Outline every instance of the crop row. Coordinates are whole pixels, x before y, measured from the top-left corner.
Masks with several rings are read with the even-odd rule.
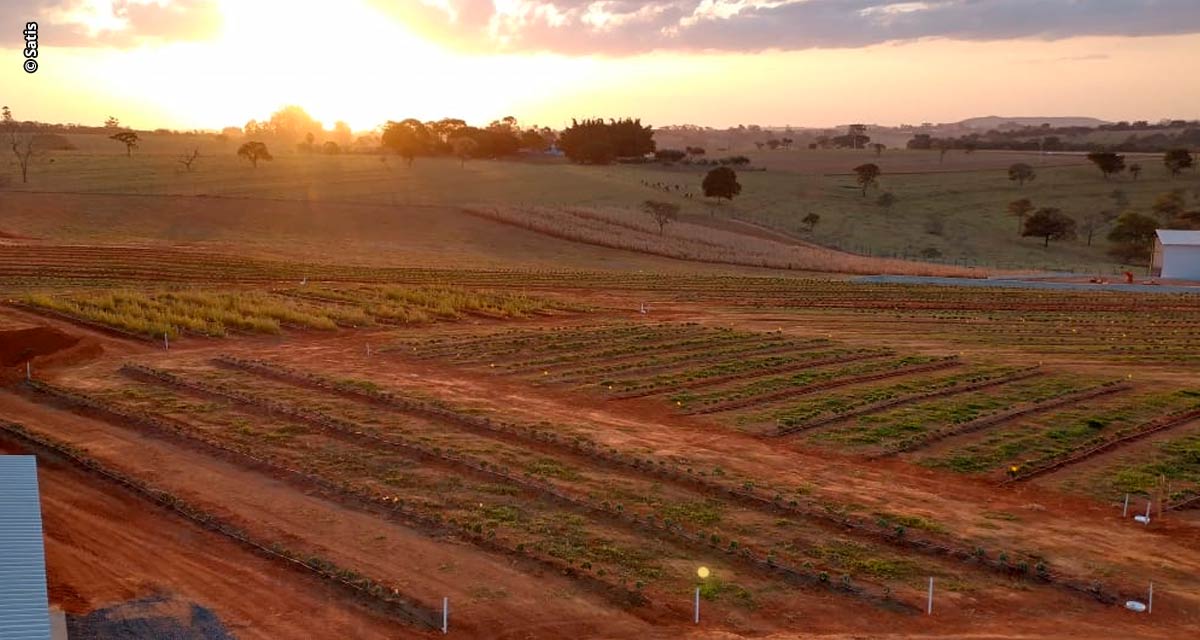
[[[769,356],[785,356],[790,353],[807,352],[831,346],[830,342],[824,339],[802,340],[787,339],[779,341],[764,339],[757,342],[723,346],[709,350],[655,353],[645,353],[631,359],[611,361],[572,368],[557,375],[551,374],[547,381],[568,384],[591,382],[601,379],[606,387],[616,376],[630,377],[635,376],[641,377],[674,371],[680,367],[723,362],[734,359]]]
[[[123,487],[133,493],[171,511],[197,525],[231,540],[255,553],[295,570],[299,570],[316,576],[339,587],[350,594],[380,606],[399,618],[433,629],[440,627],[440,611],[421,603],[415,598],[402,594],[396,587],[386,585],[314,555],[304,554],[291,550],[278,543],[257,539],[218,516],[189,503],[171,493],[108,467],[79,449],[41,434],[36,434],[15,423],[0,420],[0,429],[28,446],[66,460],[82,469]]]
[[[603,362],[610,365],[641,360],[649,354],[695,354],[723,348],[750,349],[778,346],[785,341],[779,338],[765,338],[759,335],[729,331],[698,332],[694,335],[675,337],[667,339],[647,337],[619,345],[606,341],[591,346],[566,344],[561,345],[548,357],[532,358],[526,357],[504,366],[505,370],[519,373],[531,370],[557,372],[561,370],[571,370],[579,368],[581,362]]]
[[[1040,375],[1040,367],[1035,366],[1023,369],[977,372],[937,379],[916,381],[883,388],[863,391],[847,396],[826,399],[822,402],[802,409],[789,410],[778,417],[776,430],[769,435],[778,437],[791,434],[848,419],[880,412],[907,404],[988,388]]]
[[[680,395],[676,402],[687,403],[688,407],[684,412],[690,414],[706,414],[736,410],[753,405],[766,403],[844,386],[875,381],[893,377],[940,370],[961,365],[957,356],[934,358],[922,356],[909,356],[885,361],[874,361],[828,371],[814,371],[793,375],[786,378],[772,378],[729,390],[715,392],[697,397]]]
[[[832,528],[930,555],[953,558],[997,571],[1007,575],[1022,572],[1022,563],[1010,564],[1005,553],[993,560],[980,547],[928,532],[911,533],[892,523],[858,516],[832,513],[822,505],[783,499],[781,493],[767,494],[752,482],[737,484],[723,482],[691,467],[684,468],[664,460],[630,455],[597,444],[580,436],[564,437],[559,434],[493,420],[486,417],[461,413],[448,408],[403,398],[371,386],[336,380],[265,362],[221,356],[216,361],[224,365],[257,374],[390,406],[406,411],[450,421],[463,426],[524,440],[534,445],[545,445],[616,467],[628,468],[716,496],[721,496],[768,513],[790,514],[823,523]],[[1056,584],[1069,591],[1086,594],[1103,602],[1116,602],[1121,595],[1104,589],[1099,583],[1082,581],[1055,572],[1044,565],[1036,574],[1037,579]]]
[[[458,362],[469,363],[521,361],[546,354],[576,353],[596,348],[621,349],[631,353],[644,350],[645,345],[667,340],[705,336],[720,340],[722,335],[734,335],[728,331],[716,331],[697,327],[660,325],[618,335],[603,335],[583,334],[568,338],[558,337],[554,339],[497,345],[483,351],[460,353],[454,360]]]
[[[299,470],[257,454],[243,447],[200,436],[188,425],[144,411],[132,411],[84,394],[59,388],[44,382],[34,380],[25,383],[36,391],[59,401],[94,413],[121,426],[134,426],[145,430],[150,434],[171,439],[196,448],[216,457],[233,461],[249,468],[284,477],[304,490],[314,490],[334,498],[343,504],[395,520],[415,530],[427,532],[436,539],[442,537],[441,532],[451,529],[468,541],[488,551],[504,554],[524,562],[568,576],[622,603],[643,604],[647,601],[642,593],[607,581],[597,576],[581,572],[574,567],[551,556],[540,554],[523,545],[515,545],[436,514],[428,515],[409,505],[401,498],[372,489],[330,480],[321,475]]]
[[[684,390],[720,384],[736,380],[786,373],[798,370],[888,356],[893,352],[877,349],[858,349],[854,350],[840,350],[806,353],[791,353],[761,357],[731,360],[698,369],[670,373],[648,378],[636,378],[600,383],[604,385],[621,387],[613,396],[620,399],[642,397],[670,391]]]
[[[1025,481],[1077,463],[1147,436],[1200,418],[1200,406],[1165,415],[1095,440],[1075,449],[1022,464],[1017,474],[1007,479],[1006,483]]]
[[[352,304],[379,321],[406,323],[430,322],[438,319],[455,320],[467,315],[495,318],[522,318],[559,312],[577,312],[587,310],[583,306],[524,294],[499,291],[476,291],[446,286],[423,285],[414,287],[380,286],[345,288],[333,288],[317,286],[279,291],[285,294],[295,294],[327,301]]]
[[[1117,380],[1058,396],[1028,403],[1009,409],[978,417],[969,421],[946,426],[914,435],[886,446],[881,455],[892,455],[917,449],[949,437],[971,433],[1028,415],[1076,403],[1088,399],[1129,390],[1133,387],[1127,382]]]
[[[481,461],[447,449],[431,446],[392,436],[385,437],[369,433],[363,425],[335,418],[319,412],[302,409],[242,392],[184,379],[171,373],[137,365],[125,365],[124,372],[204,394],[230,400],[329,430],[342,437],[401,450],[421,460],[435,460],[451,467],[507,483],[558,502],[638,531],[648,532],[686,546],[704,550],[716,547],[716,542],[703,532],[687,530],[682,524],[668,520],[660,521],[626,513],[617,505],[577,495],[545,482],[518,474],[505,467]],[[782,576],[792,582],[815,585],[824,583],[817,574],[790,567],[767,554],[757,553],[745,544],[725,550],[736,559],[758,570],[768,569],[770,574]],[[860,596],[869,595],[861,588],[839,583],[838,588]]]
[[[468,334],[464,337],[458,336],[439,336],[407,340],[382,348],[382,352],[392,351],[405,353],[417,359],[449,358],[478,353],[492,355],[517,348],[535,351],[554,350],[559,343],[580,340],[608,340],[617,341],[646,334],[659,335],[674,335],[697,330],[694,324],[671,325],[667,324],[651,325],[628,323],[611,324],[591,324],[580,327],[559,327],[540,329],[514,329],[484,334]]]

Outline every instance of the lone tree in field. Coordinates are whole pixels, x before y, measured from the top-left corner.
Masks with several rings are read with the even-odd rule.
[[[1110,254],[1127,262],[1149,259],[1159,223],[1154,218],[1133,212],[1127,212],[1119,217],[1116,224],[1106,238],[1115,245],[1110,250]]]
[[[880,167],[873,163],[867,163],[858,166],[853,169],[856,175],[856,179],[862,188],[862,196],[865,197],[868,188],[877,184],[877,179],[881,173]]]
[[[127,157],[131,157],[132,150],[138,147],[139,141],[139,137],[136,132],[129,131],[125,132],[122,132],[109,136],[110,139],[117,141],[125,145],[127,150]]]
[[[450,141],[454,153],[460,160],[460,167],[465,167],[466,160],[473,156],[479,147],[478,142],[472,138],[466,137],[457,137]]]
[[[104,127],[107,129],[111,129],[115,130],[120,128],[120,124],[119,119],[114,116],[109,116],[105,121]]]
[[[187,172],[191,172],[195,161],[197,160],[200,155],[198,149],[199,148],[194,148],[189,152],[184,153],[176,160],[185,167]]]
[[[885,144],[879,142],[871,144],[871,148],[875,151],[875,154],[878,158],[886,148]]]
[[[877,202],[878,205],[886,210],[890,211],[891,207],[896,203],[897,197],[890,192],[885,192],[878,197]]]
[[[1015,163],[1009,167],[1008,174],[1010,181],[1014,181],[1018,182],[1019,188],[1023,186],[1025,182],[1029,182],[1035,180],[1036,174],[1033,167],[1025,163]]]
[[[1137,180],[1142,170],[1142,166],[1138,163],[1132,163],[1128,168],[1129,173],[1132,175],[1134,181],[1138,181]]]
[[[21,133],[17,124],[8,106],[3,106],[0,112],[6,140],[15,156],[21,171],[22,183],[27,183],[27,175],[29,166],[35,154],[33,133]]]
[[[717,167],[707,173],[702,183],[703,192],[706,197],[724,198],[729,200],[741,193],[741,186],[737,179],[737,173],[728,167]]]
[[[1088,160],[1097,166],[1106,180],[1112,175],[1117,174],[1124,170],[1126,166],[1124,160],[1124,156],[1111,152],[1092,152],[1087,155]]]
[[[1076,235],[1076,220],[1062,213],[1060,209],[1051,207],[1045,207],[1038,210],[1026,220],[1022,237],[1039,237],[1044,239],[1044,247],[1048,247],[1050,239],[1056,241],[1073,239]]]
[[[1026,217],[1036,209],[1029,198],[1023,198],[1009,203],[1007,207],[1009,214],[1018,219],[1018,233],[1021,233],[1024,228]]]
[[[399,122],[389,121],[385,124],[381,139],[382,147],[396,152],[411,166],[416,156],[430,152],[434,137],[427,127],[418,120],[410,118]]]
[[[264,143],[257,141],[248,141],[240,146],[237,152],[239,157],[249,160],[255,169],[259,160],[268,161],[274,160]]]
[[[650,214],[659,227],[660,232],[660,236],[664,234],[664,226],[677,220],[680,209],[679,205],[672,203],[652,200],[648,200],[643,203],[643,210]]]
[[[1168,150],[1164,155],[1163,161],[1172,178],[1176,177],[1185,169],[1192,167],[1194,164],[1194,160],[1189,151],[1185,148]]]
[[[806,231],[812,232],[817,224],[820,222],[820,215],[815,213],[808,213],[801,221],[806,227]]]

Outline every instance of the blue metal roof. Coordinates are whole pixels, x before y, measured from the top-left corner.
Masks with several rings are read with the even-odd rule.
[[[41,514],[37,478],[36,457],[29,455],[0,455],[0,638],[7,640],[49,640],[51,636]]]

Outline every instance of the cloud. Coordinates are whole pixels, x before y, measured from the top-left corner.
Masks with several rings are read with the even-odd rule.
[[[549,51],[570,54],[632,54],[655,50],[697,51],[702,50],[755,51],[773,49],[845,48],[934,37],[980,41],[1025,38],[1058,39],[1088,35],[1143,36],[1200,32],[1200,0],[932,0],[922,1],[868,0],[650,0],[642,3],[628,0],[368,0],[418,31],[462,49],[478,51]]]
[[[0,45],[14,45],[22,40],[21,30],[26,22],[38,22],[39,46],[48,49],[55,47],[86,47],[95,46],[128,47],[155,40],[162,41],[196,40],[211,37],[220,29],[221,16],[214,0],[4,0],[0,5],[0,24],[5,25],[0,35]]]

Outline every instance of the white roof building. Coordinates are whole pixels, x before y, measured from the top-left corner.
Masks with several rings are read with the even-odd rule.
[[[1200,280],[1200,231],[1190,230],[1160,230],[1156,231],[1157,236],[1151,265],[1153,273],[1163,278],[1172,279]]]
[[[0,638],[7,640],[48,640],[52,637],[45,566],[41,515],[35,456],[27,455],[0,455]]]

